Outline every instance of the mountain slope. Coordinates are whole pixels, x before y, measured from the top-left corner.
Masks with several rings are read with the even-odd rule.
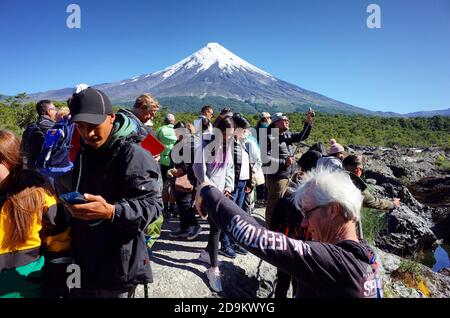
[[[263,109],[271,112],[278,111],[290,112],[303,111],[311,107],[323,112],[336,113],[344,113],[387,116],[403,116],[399,114],[375,112],[337,101],[315,92],[309,91],[279,79],[242,59],[217,43],[208,43],[205,47],[177,63],[165,69],[153,73],[145,74],[120,81],[92,86],[105,92],[115,104],[129,104],[139,95],[147,91],[158,98],[169,98],[174,103],[169,105],[172,111],[178,111],[181,106],[175,102],[191,97],[191,102],[208,97],[224,98],[242,103],[241,109],[257,111]],[[32,100],[42,99],[65,100],[70,96],[72,90],[68,88],[40,93],[30,94]]]
[[[450,108],[441,110],[426,111],[422,111],[410,113],[405,114],[404,116],[407,117],[424,117],[443,116],[450,116]]]

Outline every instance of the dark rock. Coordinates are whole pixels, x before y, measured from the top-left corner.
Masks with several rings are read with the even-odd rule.
[[[379,171],[370,170],[366,170],[365,173],[366,178],[376,179],[378,185],[379,184],[388,183],[396,185],[401,185],[401,184],[396,178],[393,174],[392,170],[388,167],[386,165],[382,171],[380,166],[379,170],[380,169]]]
[[[392,165],[388,165],[388,166],[392,171],[394,175],[394,176],[398,178],[403,177],[408,175],[408,172],[406,168],[404,167],[400,167]]]
[[[435,234],[431,231],[432,223],[416,213],[406,206],[402,205],[387,215],[387,227],[376,238],[376,245],[383,250],[401,256],[413,255],[416,252],[430,247],[436,240]]]

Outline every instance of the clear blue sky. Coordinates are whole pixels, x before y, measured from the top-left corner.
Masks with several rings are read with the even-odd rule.
[[[267,0],[172,0],[124,1],[44,0],[38,1],[0,0],[0,94],[10,95],[25,91],[29,93],[69,87],[81,82],[96,84],[115,81],[159,70],[175,63],[201,48],[208,42],[217,42],[244,59],[281,79],[346,103],[373,110],[404,112],[450,108],[450,0],[311,0],[307,1]],[[367,29],[367,6],[371,3],[380,4],[382,29]],[[81,6],[81,29],[68,29],[66,8],[71,2]]]

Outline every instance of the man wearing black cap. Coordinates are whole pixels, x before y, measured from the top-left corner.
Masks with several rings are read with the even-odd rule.
[[[89,87],[73,96],[70,106],[72,115],[71,121],[76,123],[82,139],[81,149],[76,160],[71,182],[68,187],[70,191],[79,191],[87,202],[82,204],[65,204],[72,217],[71,224],[73,239],[73,249],[75,262],[81,268],[81,289],[75,289],[75,295],[81,297],[99,297],[116,298],[133,297],[136,284],[145,284],[152,281],[151,269],[144,237],[145,230],[150,222],[158,217],[162,211],[162,206],[159,176],[161,171],[150,153],[140,147],[136,135],[136,127],[128,117],[122,114],[114,114],[108,97],[101,91]]]

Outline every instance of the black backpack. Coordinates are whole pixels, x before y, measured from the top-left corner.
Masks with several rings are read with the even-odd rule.
[[[21,148],[22,152],[26,155],[27,161],[27,168],[35,168],[36,160],[41,150],[43,144],[45,140],[45,134],[41,128],[39,127],[37,123],[33,123],[28,125],[23,133],[22,138]]]

